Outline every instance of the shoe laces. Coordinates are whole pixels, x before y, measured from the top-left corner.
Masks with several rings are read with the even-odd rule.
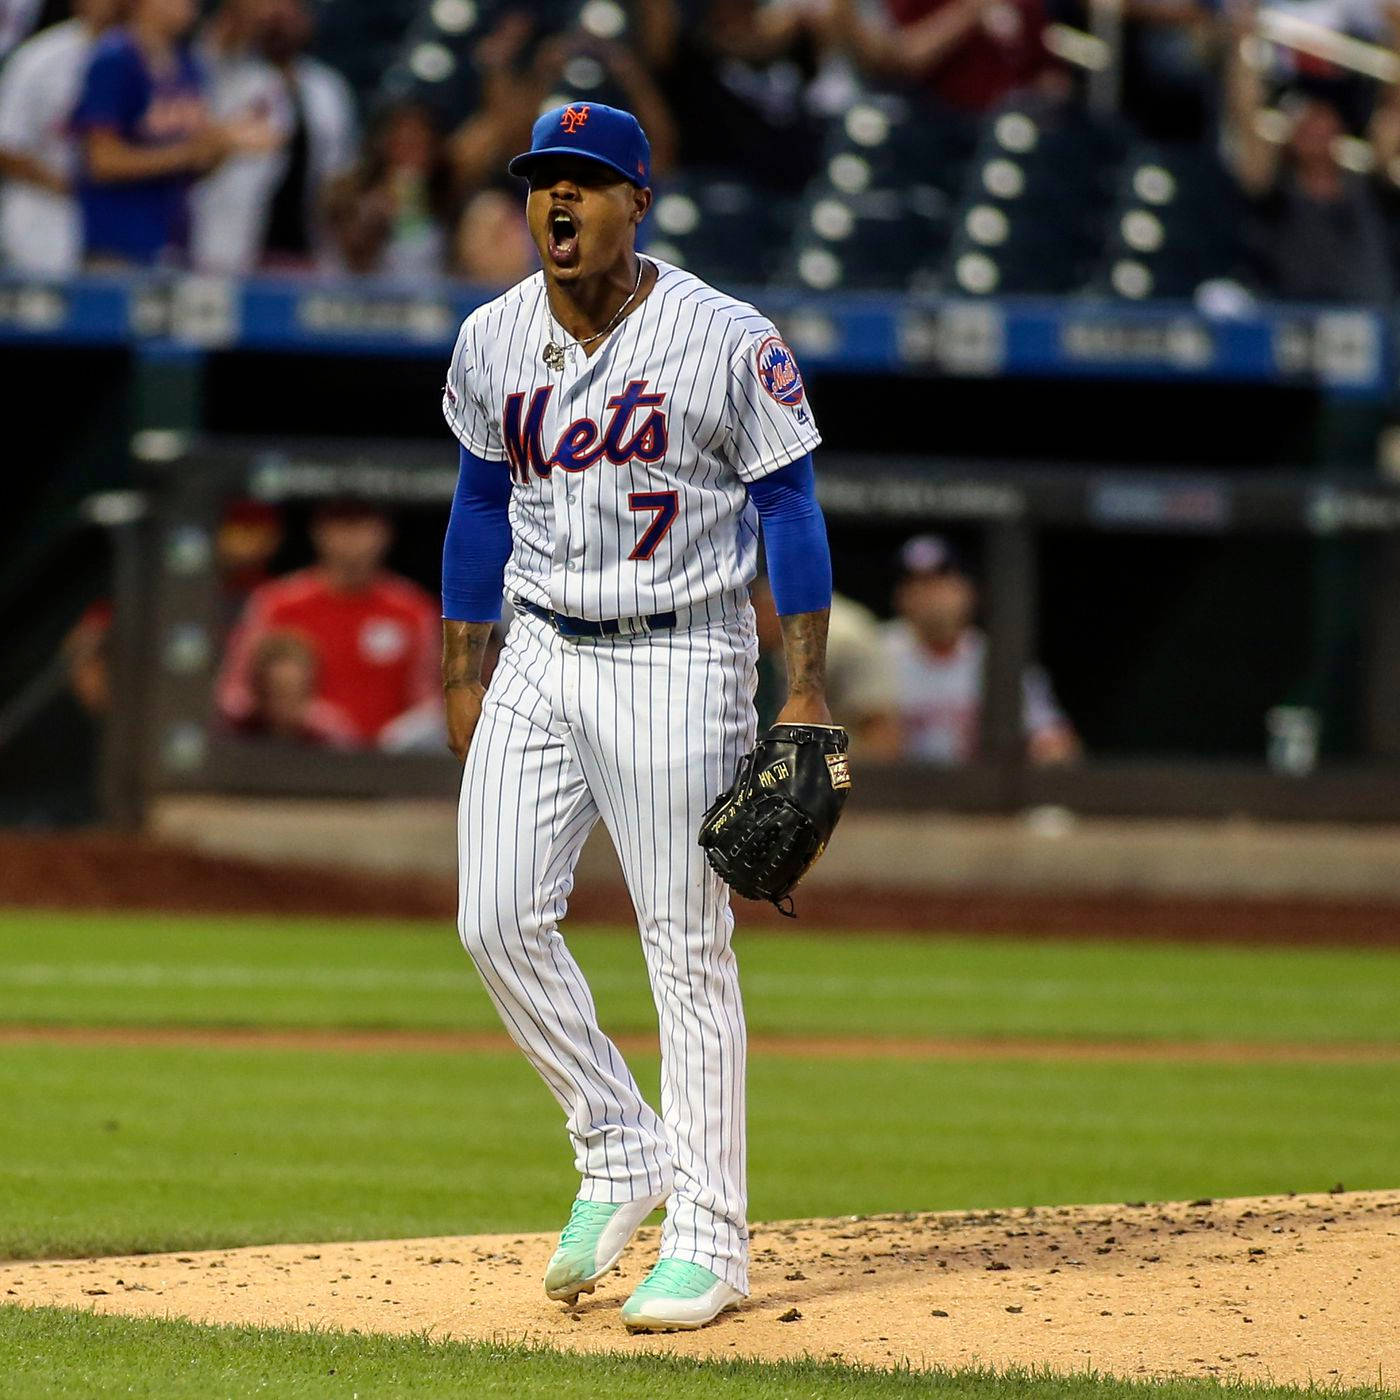
[[[633,1297],[651,1295],[688,1297],[700,1295],[714,1286],[719,1280],[713,1272],[701,1265],[673,1258],[667,1258],[658,1261],[634,1291]]]
[[[560,1246],[567,1246],[577,1243],[606,1222],[617,1209],[617,1205],[581,1200],[575,1200],[569,1218],[560,1235]]]

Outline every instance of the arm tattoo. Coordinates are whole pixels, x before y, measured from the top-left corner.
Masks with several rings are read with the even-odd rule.
[[[808,694],[824,695],[826,686],[826,650],[829,608],[818,611],[786,615],[779,618],[783,637],[789,695]]]
[[[443,619],[442,681],[445,690],[479,683],[492,624],[467,622]]]

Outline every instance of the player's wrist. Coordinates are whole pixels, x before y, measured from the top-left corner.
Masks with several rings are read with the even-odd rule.
[[[830,726],[832,719],[824,689],[807,689],[790,695],[777,716],[777,723],[805,723]]]

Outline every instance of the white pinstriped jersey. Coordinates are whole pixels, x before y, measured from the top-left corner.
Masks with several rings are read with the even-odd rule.
[[[794,358],[764,315],[673,265],[652,258],[660,275],[650,295],[612,331],[591,358],[557,325],[548,308],[541,272],[470,314],[459,333],[442,402],[455,437],[475,456],[505,464],[514,480],[509,510],[514,547],[506,571],[506,592],[560,613],[598,620],[712,606],[717,616],[733,610],[733,598],[753,580],[757,553],[757,515],[744,486],[797,459],[821,442]],[[541,353],[551,340],[566,346],[563,371],[546,368]]]

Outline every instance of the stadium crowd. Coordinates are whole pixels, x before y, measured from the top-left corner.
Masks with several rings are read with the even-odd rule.
[[[1190,294],[1213,282],[1285,298],[1378,302],[1392,296],[1397,243],[1393,177],[1400,168],[1400,109],[1395,84],[1356,71],[1400,76],[1398,10],[1378,0],[1186,0],[1126,0],[1085,13],[1086,0],[547,0],[526,6],[506,0],[219,0],[202,13],[196,0],[0,0],[0,248],[6,269],[43,275],[169,264],[222,274],[317,271],[511,283],[534,265],[506,158],[525,145],[533,116],[555,100],[609,100],[632,107],[650,132],[661,199],[650,235],[656,252],[732,276],[789,276],[819,288],[845,283],[979,292],[1085,290],[1111,295]],[[1305,21],[1301,48],[1261,42],[1269,14]],[[1113,16],[1106,72],[1086,32]],[[1330,33],[1363,41],[1354,60],[1315,40]],[[744,250],[720,268],[727,239]]]

